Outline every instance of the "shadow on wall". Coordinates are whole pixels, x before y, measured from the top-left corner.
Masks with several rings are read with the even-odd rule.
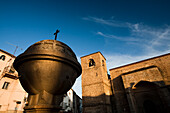
[[[145,81],[141,81],[136,84],[130,83],[131,85],[132,86],[125,89],[123,83],[121,76],[119,76],[111,81],[112,87],[111,86],[112,94],[114,95],[105,95],[104,93],[101,95],[93,97],[91,96],[84,96],[82,97],[83,105],[83,113],[170,113],[170,108],[168,107],[170,104],[170,100],[169,102],[170,97],[170,93],[168,89],[170,87],[165,85],[164,82],[165,81],[157,81],[153,82]],[[96,87],[95,91],[97,89]]]
[[[110,103],[114,100],[111,101],[112,97],[111,99],[111,96],[103,94],[98,96],[93,97],[89,96],[84,96],[82,97],[83,105],[83,113],[114,113],[113,109],[114,107],[114,105]]]
[[[112,80],[111,82],[113,89],[114,99],[116,107],[118,113],[158,113],[170,113],[170,107],[169,109],[170,101],[170,93],[168,89],[170,86],[166,86],[164,83],[164,81],[156,81],[152,82],[146,81],[141,81],[136,84],[132,83],[128,83],[132,86],[125,89],[124,86],[124,84],[121,76],[118,76],[118,77]],[[125,112],[124,109],[128,109],[130,111]]]
[[[156,81],[152,82],[146,81],[141,81],[136,84],[132,83],[128,83],[132,86],[125,89],[123,81],[121,76],[118,77],[110,81],[111,83],[111,87],[112,95],[105,95],[104,93],[101,95],[93,97],[91,96],[84,96],[82,97],[83,105],[83,113],[170,113],[170,90],[170,86],[166,86],[163,81]],[[94,89],[97,90],[97,89],[98,88]]]

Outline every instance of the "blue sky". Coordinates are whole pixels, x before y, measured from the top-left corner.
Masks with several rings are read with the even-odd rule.
[[[58,35],[58,40],[63,42],[70,46],[76,54],[80,62],[80,57],[94,52],[101,51],[107,60],[107,65],[108,69],[119,66],[138,61],[170,52],[170,5],[170,1],[166,0],[105,0],[0,0],[0,48],[10,53],[14,53],[15,47],[9,44],[10,43],[18,46],[24,50],[18,49],[15,55],[18,55],[26,50],[29,46],[38,41],[48,39],[54,39],[53,33],[58,29],[61,31]],[[81,77],[79,77],[76,82],[73,88],[75,89],[77,93],[81,96]]]

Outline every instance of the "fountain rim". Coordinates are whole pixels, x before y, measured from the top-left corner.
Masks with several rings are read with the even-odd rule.
[[[34,54],[24,55],[24,53],[23,53],[19,55],[15,60],[13,64],[14,68],[17,70],[19,65],[23,64],[25,62],[35,60],[50,60],[54,61],[63,62],[69,65],[74,67],[78,72],[77,76],[78,75],[79,77],[82,72],[82,69],[80,63],[76,60],[72,59],[71,61],[70,59],[55,55],[45,54]]]

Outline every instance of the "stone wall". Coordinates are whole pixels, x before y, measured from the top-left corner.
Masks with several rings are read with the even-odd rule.
[[[156,93],[160,99],[160,103],[155,103],[155,106],[159,106],[160,104],[164,106],[166,106],[160,109],[164,112],[170,112],[170,94],[169,90],[170,80],[170,54],[165,54],[167,55],[164,55],[146,60],[139,62],[131,64],[116,68],[110,69],[111,78],[113,83],[112,84],[114,88],[114,96],[119,95],[116,97],[116,106],[118,111],[120,112],[122,111],[121,107],[126,106],[122,104],[124,103],[129,104],[129,107],[132,113],[135,112],[142,113],[144,112],[142,108],[143,106],[144,108],[144,101],[140,102],[139,101],[141,98],[146,99],[145,97],[151,95],[154,96]],[[151,89],[147,90],[146,91],[147,87],[152,87],[150,86],[155,86]],[[144,87],[147,83],[148,86]],[[139,103],[143,103],[140,106]],[[140,90],[142,89],[141,88],[146,90]],[[120,102],[125,101],[122,103]],[[122,86],[121,88],[119,87]],[[145,110],[148,108],[144,109]]]

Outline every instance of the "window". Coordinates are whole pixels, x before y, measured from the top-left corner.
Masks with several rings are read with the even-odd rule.
[[[102,66],[104,66],[104,60],[102,60]]]
[[[4,61],[5,59],[5,55],[1,55],[0,58],[1,59]]]
[[[21,101],[16,101],[16,104],[21,104]]]
[[[89,63],[89,67],[94,66],[95,66],[95,63],[93,59],[90,59]]]
[[[2,89],[7,89],[10,83],[8,82],[4,82]]]

